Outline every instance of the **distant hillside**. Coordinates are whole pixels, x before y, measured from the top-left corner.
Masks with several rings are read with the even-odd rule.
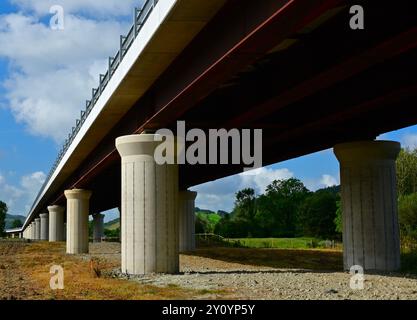
[[[223,217],[230,213],[220,210],[217,213],[213,211],[204,209],[201,209],[197,207],[196,206],[195,211],[196,215],[203,214],[211,217],[211,219],[215,219],[216,221],[220,220],[220,217]],[[115,230],[120,227],[120,217],[116,219],[112,220],[104,224],[104,228],[107,230]],[[216,215],[219,216],[219,218],[212,217]]]
[[[220,217],[224,217],[224,216],[229,214],[231,213],[221,210],[217,211],[217,212],[205,209],[202,209],[197,207],[195,208],[195,212],[198,216],[198,214],[215,215],[219,215]]]
[[[5,228],[8,229],[12,228],[12,223],[13,225],[14,220],[20,220],[22,223],[23,224],[26,219],[26,217],[21,215],[11,215],[7,214],[6,216],[5,223]]]
[[[120,218],[118,218],[113,220],[112,220],[104,224],[104,228],[108,230],[117,230],[115,229],[120,228]]]

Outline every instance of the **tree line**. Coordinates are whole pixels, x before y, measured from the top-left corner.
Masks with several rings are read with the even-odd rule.
[[[339,239],[341,235],[337,228],[337,207],[340,200],[338,187],[323,189],[313,192],[309,191],[300,180],[293,178],[286,180],[275,180],[266,189],[265,193],[257,196],[254,189],[248,188],[237,192],[234,209],[230,215],[226,215],[215,225],[214,232],[225,237],[236,238],[252,237],[261,238],[289,238],[301,236],[308,236],[329,239]]]
[[[202,214],[197,215],[196,229],[200,232],[212,232],[230,238],[255,237],[265,238],[270,237],[314,237],[324,239],[340,239],[343,230],[342,221],[342,211],[340,193],[340,187],[333,187],[312,192],[308,190],[300,180],[293,178],[286,180],[275,180],[266,189],[264,194],[256,195],[254,190],[250,188],[244,189],[236,193],[234,208],[231,214],[224,215],[221,219],[205,218]],[[400,232],[403,245],[417,244],[417,150],[403,149],[397,160],[397,173],[398,205]]]
[[[294,178],[286,180],[275,180],[266,189],[264,194],[256,195],[253,189],[243,189],[236,193],[235,205],[231,215],[225,212],[206,214],[201,210],[197,213],[196,222],[196,232],[201,233],[205,232],[218,234],[229,238],[254,237],[287,237],[308,236],[326,239],[340,239],[342,231],[342,214],[340,194],[340,187],[333,187],[312,192],[308,190],[300,180]],[[399,203],[398,207],[401,238],[403,245],[417,244],[417,150],[402,149],[397,161],[397,175]],[[4,236],[5,222],[8,209],[6,203],[0,201],[0,236]],[[13,222],[13,227],[21,227],[21,222],[17,220]]]

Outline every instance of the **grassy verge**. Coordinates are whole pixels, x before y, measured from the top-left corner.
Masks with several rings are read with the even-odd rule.
[[[0,298],[9,299],[64,300],[70,299],[83,300],[140,300],[201,299],[208,298],[207,294],[221,295],[221,293],[207,293],[200,290],[192,290],[174,286],[160,287],[142,284],[132,281],[116,279],[104,276],[111,270],[119,267],[118,263],[86,256],[71,256],[65,254],[65,244],[61,243],[38,243],[20,244],[18,247],[0,243]],[[49,282],[51,278],[50,269],[52,265],[61,265],[64,270],[64,290],[51,290]]]
[[[253,238],[231,239],[225,240],[232,244],[236,247],[255,248],[265,248],[288,249],[314,249],[318,248],[329,249],[341,249],[341,245],[330,241],[323,241],[318,239],[312,238],[302,237],[304,238]]]
[[[417,274],[417,251],[406,251],[401,253],[401,270],[403,273],[416,274]]]

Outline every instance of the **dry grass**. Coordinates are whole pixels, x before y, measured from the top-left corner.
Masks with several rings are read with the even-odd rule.
[[[10,249],[3,249],[8,254],[0,256],[0,265],[6,265],[3,273],[8,272],[3,277],[3,284],[0,276],[0,288],[15,288],[15,283],[20,283],[24,292],[33,292],[29,294],[22,294],[18,291],[3,293],[3,298],[20,299],[33,299],[52,300],[56,299],[99,300],[159,300],[204,298],[205,293],[199,291],[185,289],[175,286],[170,286],[163,288],[145,285],[130,281],[103,277],[103,273],[116,267],[115,263],[97,259],[91,260],[90,258],[82,259],[78,256],[69,256],[65,254],[64,244],[32,243],[21,246],[18,253],[10,255]],[[52,265],[61,265],[64,269],[65,289],[53,291],[49,285],[51,275],[49,271]],[[24,281],[18,279],[26,279]]]

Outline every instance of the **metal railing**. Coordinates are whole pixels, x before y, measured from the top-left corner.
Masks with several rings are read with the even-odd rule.
[[[159,0],[146,0],[141,9],[137,8],[134,9],[133,24],[126,36],[120,35],[120,48],[114,56],[109,58],[108,71],[104,74],[100,74],[98,87],[92,89],[92,95],[91,100],[87,100],[86,103],[85,110],[81,111],[80,119],[77,119],[75,125],[72,129],[58,154],[58,156],[53,165],[32,206],[31,212],[39,199],[47,184],[52,176],[77,135],[106,87],[128,51],[152,12]]]

